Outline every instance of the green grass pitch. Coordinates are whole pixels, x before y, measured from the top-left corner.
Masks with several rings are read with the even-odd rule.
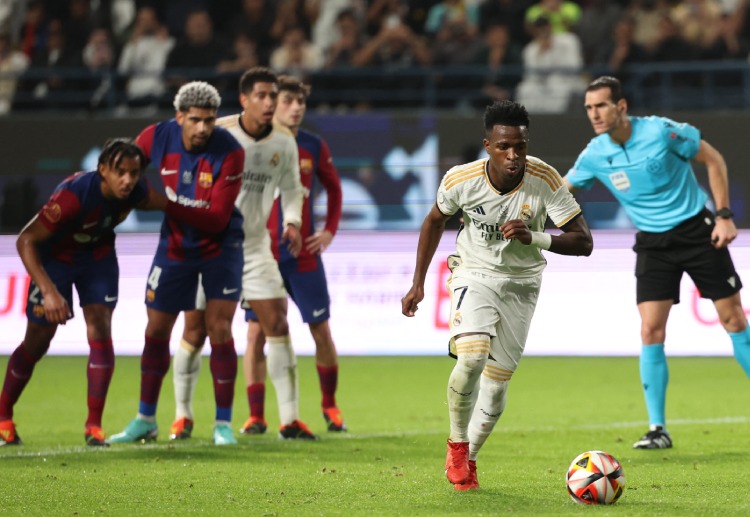
[[[506,411],[478,458],[479,491],[457,494],[443,475],[447,431],[446,382],[453,361],[446,357],[341,357],[338,400],[350,432],[336,435],[324,432],[313,358],[299,358],[302,419],[323,436],[318,443],[285,442],[276,439],[277,418],[273,388],[267,388],[268,435],[249,437],[238,435],[239,446],[218,448],[210,443],[214,408],[209,369],[206,358],[197,391],[195,436],[188,441],[170,444],[167,438],[174,411],[171,371],[165,380],[157,416],[161,435],[155,444],[120,445],[94,450],[84,447],[83,426],[85,419],[85,357],[46,357],[40,364],[16,408],[15,418],[24,446],[0,448],[0,512],[3,516],[90,515],[361,515],[365,516],[464,515],[621,515],[625,516],[748,515],[750,511],[747,473],[750,462],[750,383],[732,358],[671,358],[667,411],[675,448],[663,451],[635,451],[630,446],[646,429],[645,409],[639,384],[637,358],[525,357],[511,383]],[[565,491],[564,474],[574,456],[589,449],[603,449],[621,460],[627,481],[625,494],[611,507],[583,507],[572,502]],[[108,435],[119,432],[136,413],[139,381],[139,358],[119,356],[103,422]],[[233,425],[237,429],[247,416],[247,402],[239,373]],[[0,358],[0,371],[4,372],[8,356]]]

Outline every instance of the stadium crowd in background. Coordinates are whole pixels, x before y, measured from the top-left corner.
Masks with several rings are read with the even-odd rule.
[[[167,107],[176,90],[187,80],[209,80],[222,89],[219,79],[257,65],[273,66],[274,70],[329,88],[346,82],[352,71],[374,67],[390,72],[490,65],[491,77],[474,74],[464,79],[464,86],[485,94],[484,101],[513,97],[520,82],[523,95],[556,101],[529,106],[532,112],[558,112],[569,107],[572,96],[582,94],[584,82],[577,75],[587,66],[613,74],[634,63],[709,60],[747,60],[750,44],[749,0],[240,0],[209,2],[205,0],[25,0],[4,3],[0,11],[0,35],[7,43],[0,47],[0,71],[6,72],[3,95],[16,97],[6,104],[14,109],[73,107],[93,109],[115,105],[123,109],[146,106]],[[565,54],[568,79],[556,91],[561,71],[560,53]],[[456,79],[449,73],[439,79],[437,86],[447,86]],[[498,32],[507,33],[503,43],[498,43]],[[394,80],[390,87],[410,86]],[[234,88],[236,76],[225,83]]]

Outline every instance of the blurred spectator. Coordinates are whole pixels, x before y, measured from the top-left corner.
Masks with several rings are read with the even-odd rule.
[[[718,23],[719,27],[718,32],[714,40],[704,45],[701,51],[702,58],[708,60],[747,60],[749,49],[748,42],[739,36],[735,22],[731,14],[723,14]]]
[[[612,0],[590,0],[584,8],[577,26],[576,32],[581,42],[585,64],[591,64],[595,61],[595,57],[602,47],[606,46],[611,42],[613,30],[623,12],[622,8]]]
[[[303,27],[291,27],[286,30],[282,41],[282,45],[273,51],[270,57],[270,66],[279,73],[285,73],[293,76],[304,82],[309,82],[309,74],[323,67],[323,57],[321,53],[306,37]]]
[[[664,14],[661,18],[658,27],[658,32],[654,47],[651,53],[652,60],[664,62],[669,61],[690,61],[698,58],[700,54],[699,47],[686,40],[682,35],[678,26],[669,14]]]
[[[37,107],[58,108],[73,105],[81,105],[86,99],[79,89],[84,71],[81,52],[70,52],[66,45],[63,28],[60,20],[52,20],[48,25],[47,29],[46,48],[35,53],[21,83],[14,102],[14,107],[22,108]]]
[[[438,38],[443,29],[458,24],[463,25],[462,32],[472,37],[476,36],[478,32],[479,22],[479,11],[476,5],[470,4],[462,0],[444,0],[431,7],[428,13],[424,28],[425,33],[434,38]]]
[[[229,54],[227,47],[221,39],[217,38],[214,32],[212,20],[207,11],[195,11],[187,15],[185,23],[184,37],[175,44],[168,56],[166,66],[167,70],[174,73],[168,79],[169,86],[176,89],[189,80],[213,80],[213,71],[218,63],[225,59]]]
[[[118,48],[122,48],[127,43],[136,22],[137,9],[135,0],[113,0],[107,5],[110,24]]]
[[[21,50],[29,59],[33,59],[35,54],[46,51],[48,34],[48,25],[45,8],[41,1],[31,1],[28,5],[20,30],[19,40]]]
[[[677,27],[682,38],[686,41],[700,48],[707,48],[715,41],[719,34],[721,26],[722,11],[719,3],[713,0],[683,0],[671,9],[671,17]]]
[[[637,43],[641,45],[649,52],[653,51],[657,43],[660,32],[659,25],[662,17],[669,14],[669,6],[667,0],[631,0],[627,12],[634,19],[635,25],[635,31],[634,38]]]
[[[325,58],[325,68],[352,67],[354,56],[361,50],[364,44],[364,38],[360,29],[360,25],[354,11],[350,9],[346,9],[339,13],[336,20],[336,25],[338,37],[331,46]]]
[[[746,43],[750,43],[750,0],[738,0],[736,8],[730,11],[729,10],[730,24],[738,38]]]
[[[720,28],[716,39],[709,45],[702,49],[702,59],[717,60],[747,60],[750,47],[744,39],[740,38],[735,23],[735,19],[729,14],[724,14],[719,22]],[[716,87],[723,88],[726,93],[721,96],[727,106],[736,105],[741,105],[745,93],[742,89],[738,89],[737,85],[743,84],[744,70],[719,70],[711,74],[711,80]]]
[[[20,75],[29,66],[29,58],[22,52],[14,49],[11,43],[10,35],[6,32],[0,32],[0,116],[9,113]]]
[[[230,73],[243,72],[248,69],[259,65],[259,57],[257,51],[257,43],[250,37],[243,33],[238,33],[234,38],[232,45],[232,51],[230,57],[219,62],[216,69],[220,73]]]
[[[624,15],[619,19],[615,25],[609,42],[601,47],[596,54],[594,58],[594,64],[607,66],[609,74],[614,75],[621,79],[624,83],[628,82],[623,70],[630,65],[645,62],[649,60],[649,56],[645,48],[635,41],[635,21],[630,15]]]
[[[7,34],[10,42],[14,47],[18,44],[20,35],[19,31],[24,19],[28,1],[6,0],[0,0],[0,34]]]
[[[463,16],[457,16],[441,25],[431,46],[431,63],[438,66],[469,65],[476,63],[479,54],[483,46],[483,41],[479,37],[475,26],[471,25]]]
[[[277,43],[271,35],[270,30],[274,23],[275,13],[275,8],[272,0],[242,0],[242,11],[230,25],[230,34],[235,35],[241,33],[248,35],[256,41],[258,54],[262,65],[268,64],[270,54]]]
[[[91,32],[87,43],[82,52],[82,59],[89,72],[91,78],[88,89],[90,93],[89,108],[99,108],[107,102],[114,102],[114,89],[113,72],[116,64],[114,47],[111,35],[107,28],[95,28]]]
[[[0,36],[5,36],[11,27],[11,20],[13,13],[13,7],[15,3],[11,0],[0,0]]]
[[[482,75],[472,72],[467,73],[464,67],[475,65],[478,61],[480,53],[483,49],[484,44],[476,29],[469,24],[462,15],[457,17],[441,25],[434,41],[430,46],[431,52],[431,64],[441,71],[436,79],[436,86],[439,93],[439,100],[438,107],[454,107],[463,109],[467,108],[470,102],[469,97],[475,94],[481,87],[484,79]]]
[[[132,107],[154,104],[162,97],[166,90],[162,76],[168,56],[174,45],[174,39],[169,35],[166,27],[160,21],[154,8],[146,6],[140,8],[137,12],[135,24],[129,41],[125,46],[120,57],[118,68],[119,73],[127,77],[125,91],[127,104]]]
[[[312,41],[324,56],[328,56],[331,48],[335,41],[339,39],[338,24],[338,19],[340,14],[345,11],[349,11],[357,19],[365,15],[364,0],[326,0],[320,3],[319,12],[312,29]]]
[[[583,58],[579,39],[574,33],[566,32],[554,33],[550,21],[543,17],[536,19],[532,27],[533,40],[524,47],[522,54],[524,70],[523,77],[517,88],[516,100],[527,108],[530,113],[561,113],[567,111],[574,96],[583,92],[585,85],[580,75],[583,64]]]
[[[546,18],[549,22],[554,33],[574,32],[582,14],[580,6],[574,2],[566,0],[541,0],[536,4],[531,6],[527,11],[525,17],[526,26],[529,31],[533,33],[534,31],[533,25],[536,20],[542,17]]]
[[[416,99],[408,93],[424,91],[424,79],[417,74],[408,73],[430,64],[430,52],[423,38],[417,35],[393,13],[384,20],[380,32],[368,41],[352,60],[355,66],[380,68],[376,86],[377,94],[365,100],[372,107],[407,107],[413,105]]]
[[[489,71],[482,88],[484,98],[481,107],[494,101],[514,98],[515,89],[521,78],[522,62],[522,46],[511,38],[511,31],[508,25],[501,23],[496,23],[486,27],[484,34],[484,47],[479,55],[479,63],[485,65]]]
[[[405,24],[416,34],[422,36],[425,32],[425,26],[427,19],[429,10],[442,0],[408,0],[408,8],[402,17]]]
[[[527,11],[532,4],[534,0],[486,0],[479,5],[479,25],[480,31],[484,34],[490,26],[501,24],[506,25],[510,32],[510,36],[513,41],[521,45],[525,45],[529,40],[529,36],[525,26],[525,16]]]
[[[66,45],[71,52],[82,52],[84,47],[87,43],[90,35],[95,26],[94,17],[91,11],[89,0],[68,0],[68,9],[67,18],[63,19],[63,25],[65,32]]]
[[[301,28],[307,40],[312,41],[312,28],[320,10],[320,0],[277,0],[277,5],[275,19],[271,32],[271,36],[277,41],[282,41],[284,36],[289,29],[294,28]]]
[[[366,32],[369,37],[374,37],[380,32],[387,18],[393,27],[397,21],[402,24],[408,9],[407,5],[399,0],[368,0],[368,6],[365,15]]]
[[[354,62],[356,66],[368,66],[381,67],[392,70],[397,69],[406,69],[417,66],[430,65],[430,52],[424,41],[407,27],[396,14],[390,14],[383,22],[380,32],[365,44],[355,57]]]
[[[189,16],[194,12],[203,11],[207,13],[213,24],[213,19],[210,14],[210,4],[224,2],[228,0],[220,0],[216,2],[210,2],[207,0],[157,0],[163,7],[163,19],[171,36],[175,37],[178,41],[186,36],[187,25]]]
[[[317,110],[331,108],[342,110],[354,107],[369,107],[369,105],[359,106],[358,102],[350,100],[354,92],[370,87],[371,82],[356,75],[357,74],[343,74],[340,69],[351,69],[355,67],[354,59],[365,45],[365,35],[360,22],[364,18],[358,18],[355,9],[345,9],[337,14],[336,23],[335,38],[327,53],[324,54],[324,70],[334,70],[333,74],[321,73],[312,78],[315,89],[323,93],[318,98]]]

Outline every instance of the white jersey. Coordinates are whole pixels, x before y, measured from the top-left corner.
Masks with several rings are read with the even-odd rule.
[[[266,226],[277,192],[281,194],[281,205],[284,217],[284,225],[293,224],[300,228],[303,199],[303,191],[300,179],[298,149],[296,141],[292,133],[284,127],[273,125],[271,132],[259,141],[247,134],[240,124],[240,115],[232,115],[217,119],[217,124],[229,131],[242,146],[245,152],[245,160],[241,190],[235,203],[244,217],[243,227],[246,249],[256,246],[264,240],[271,240]]]
[[[462,209],[464,225],[457,238],[457,250],[464,268],[488,270],[502,276],[529,277],[539,275],[546,265],[546,261],[536,246],[524,244],[517,240],[505,241],[499,227],[509,220],[522,219],[532,231],[543,231],[548,214],[556,226],[562,227],[582,211],[580,207],[563,183],[561,176],[554,168],[538,158],[528,156],[523,179],[512,191],[502,194],[491,184],[487,171],[489,157],[451,168],[442,179],[437,196],[437,207],[444,215],[452,215]]]

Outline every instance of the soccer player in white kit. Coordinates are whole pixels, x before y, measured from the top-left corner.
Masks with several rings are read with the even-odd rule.
[[[541,275],[546,263],[541,251],[545,250],[564,255],[591,255],[593,241],[580,207],[564,185],[560,173],[543,161],[527,154],[529,138],[529,116],[524,106],[510,101],[499,101],[487,107],[484,116],[484,147],[489,157],[454,167],[445,174],[437,193],[437,200],[423,222],[419,238],[413,284],[402,300],[402,314],[412,318],[424,296],[424,280],[448,219],[462,210],[463,224],[457,238],[457,253],[448,258],[451,275],[447,284],[451,296],[450,321],[451,353],[457,360],[448,382],[448,402],[450,426],[445,474],[456,490],[478,489],[476,457],[504,410],[508,383],[522,355],[541,285]],[[556,235],[543,232],[548,216],[563,233]]]
[[[266,224],[276,195],[280,194],[284,223],[282,239],[295,257],[302,247],[300,231],[303,191],[300,180],[297,143],[290,131],[272,123],[278,96],[277,75],[266,67],[253,67],[240,78],[240,97],[243,113],[219,118],[216,123],[230,132],[246,150],[241,190],[235,204],[244,216],[242,298],[243,309],[252,306],[267,337],[268,351],[267,367],[277,395],[281,427],[280,437],[288,439],[315,439],[315,435],[299,420],[298,387],[296,358],[292,349],[287,318],[287,295],[277,263],[272,253],[270,236]],[[175,355],[174,368],[175,397],[177,405],[176,419],[169,434],[172,439],[189,438],[193,425],[192,399],[200,365],[200,347],[205,339],[206,330],[200,298],[196,305],[198,310],[186,312],[183,339]],[[257,352],[249,339],[243,360],[246,382],[250,386],[250,357]]]

